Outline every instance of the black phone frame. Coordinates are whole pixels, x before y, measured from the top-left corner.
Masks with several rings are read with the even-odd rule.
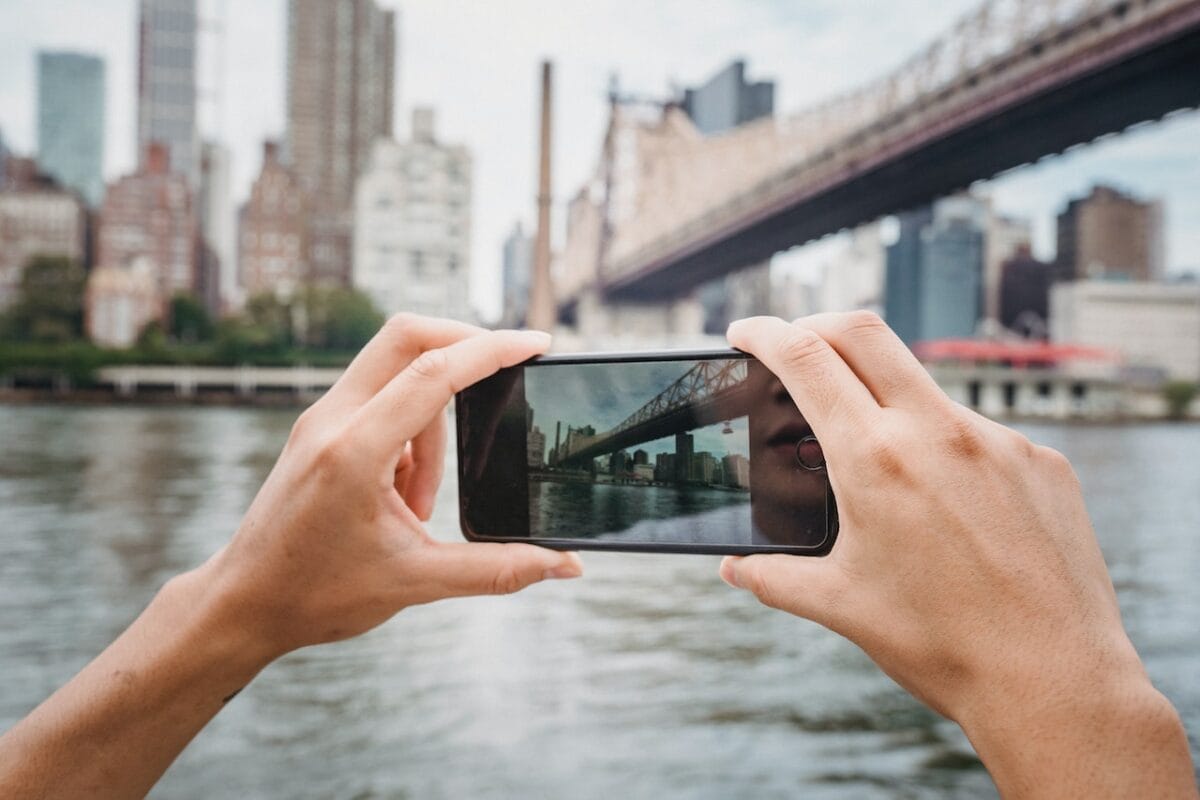
[[[469,529],[466,519],[466,498],[464,478],[463,438],[461,428],[461,393],[456,393],[454,398],[460,532],[469,542],[526,543],[557,550],[581,550],[619,552],[718,555],[743,555],[776,553],[814,557],[826,555],[835,544],[839,528],[836,500],[830,486],[826,496],[826,537],[822,542],[810,546],[788,545],[732,545],[657,543],[629,543],[607,540],[482,536]],[[588,352],[542,355],[527,360],[506,369],[520,369],[545,365],[593,364],[728,359],[755,360],[751,354],[732,348],[712,349],[682,349],[615,352]]]

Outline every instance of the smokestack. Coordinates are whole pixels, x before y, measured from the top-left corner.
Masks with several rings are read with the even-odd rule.
[[[544,60],[542,66],[541,97],[539,178],[537,201],[538,211],[532,282],[527,322],[529,328],[551,332],[557,319],[557,312],[550,272],[551,153],[552,77],[552,63]]]

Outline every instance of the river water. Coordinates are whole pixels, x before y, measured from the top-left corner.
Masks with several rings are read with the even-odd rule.
[[[996,794],[960,732],[907,697],[853,646],[813,624],[765,609],[719,582],[715,557],[591,553],[583,581],[542,584],[514,597],[457,600],[409,610],[361,639],[298,652],[267,669],[198,737],[151,795],[163,798],[775,798],[991,797]],[[230,535],[285,438],[294,413],[251,409],[0,407],[0,729],[5,729],[72,675],[128,624],[166,578],[203,560]],[[1155,683],[1178,707],[1190,732],[1194,759],[1200,746],[1200,426],[1141,425],[1116,427],[1026,426],[1034,440],[1062,449],[1076,465],[1115,581],[1126,623]],[[458,537],[452,468],[431,527],[440,537]]]

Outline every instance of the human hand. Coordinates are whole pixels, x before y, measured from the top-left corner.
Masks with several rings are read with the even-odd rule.
[[[751,590],[763,603],[821,623],[858,644],[883,670],[922,701],[963,725],[1002,789],[1024,794],[1053,785],[1045,781],[1030,783],[1029,759],[1049,756],[1045,736],[1069,737],[1134,721],[1160,723],[1138,733],[1141,746],[1151,739],[1175,757],[1175,776],[1186,775],[1190,762],[1175,711],[1152,687],[1122,626],[1116,598],[1071,466],[1063,456],[950,400],[894,334],[872,313],[816,315],[793,323],[763,317],[734,322],[727,335],[731,344],[754,355],[779,376],[821,443],[840,518],[839,540],[824,559],[765,554],[724,560],[720,574],[729,584]],[[1101,774],[1124,762],[1106,746],[1115,745],[1123,755],[1137,748],[1125,742],[1091,742],[1070,766],[1055,764],[1062,778],[1076,769]]]
[[[436,543],[425,530],[442,474],[447,434],[446,407],[455,392],[497,371],[545,351],[551,338],[541,332],[492,332],[455,322],[404,315],[393,318],[363,350],[332,389],[298,418],[280,457],[231,542],[200,569],[228,616],[262,643],[266,660],[303,646],[346,638],[365,632],[409,606],[455,596],[514,592],[544,578],[568,578],[582,574],[578,556],[524,544]]]

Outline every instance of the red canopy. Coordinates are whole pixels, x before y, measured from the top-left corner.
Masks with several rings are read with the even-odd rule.
[[[1121,360],[1118,353],[1102,348],[1070,344],[1054,344],[1036,341],[1016,342],[1005,342],[964,339],[941,339],[918,342],[913,349],[918,358],[924,361],[1006,362],[1016,366],[1026,366],[1030,364],[1057,364],[1067,361],[1079,360],[1115,362]]]

